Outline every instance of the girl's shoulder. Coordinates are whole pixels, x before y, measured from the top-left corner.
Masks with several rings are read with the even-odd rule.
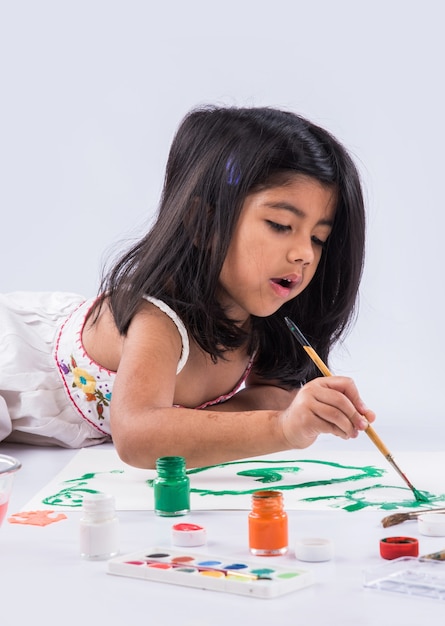
[[[152,304],[168,316],[174,323],[180,335],[182,343],[182,350],[180,359],[177,368],[177,375],[182,370],[188,359],[190,351],[190,344],[188,334],[185,326],[179,316],[171,307],[161,300],[144,294],[143,299]]]

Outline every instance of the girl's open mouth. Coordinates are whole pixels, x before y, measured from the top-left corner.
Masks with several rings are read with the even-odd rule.
[[[273,279],[273,282],[280,285],[284,287],[288,287],[288,288],[292,286],[292,281],[288,279]]]
[[[281,296],[288,296],[292,289],[299,285],[302,281],[302,277],[294,275],[294,276],[285,277],[281,278],[272,278],[270,281],[276,293]]]
[[[271,281],[275,284],[279,285],[282,287],[290,289],[298,285],[302,282],[302,275],[292,275],[287,277],[277,278],[272,278]]]

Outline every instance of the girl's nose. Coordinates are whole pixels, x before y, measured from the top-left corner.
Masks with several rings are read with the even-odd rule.
[[[289,250],[288,254],[288,258],[290,262],[295,263],[301,262],[304,266],[312,263],[314,259],[314,251],[312,242],[310,238],[299,238]]]

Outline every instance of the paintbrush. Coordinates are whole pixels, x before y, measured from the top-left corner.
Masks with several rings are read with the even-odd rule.
[[[441,561],[445,560],[445,550],[440,551],[424,555],[418,558],[421,560],[423,559],[426,560],[434,560]]]
[[[384,517],[381,521],[383,527],[388,527],[402,523],[406,521],[415,519],[419,516],[425,513],[445,513],[445,508],[438,508],[434,509],[427,509],[421,510],[402,513],[397,513]]]
[[[401,477],[414,494],[416,501],[421,502],[429,502],[427,498],[414,487],[395,462],[390,452],[370,424],[365,431],[368,436],[391,465]],[[317,366],[324,376],[332,376],[332,374],[326,365],[321,359],[305,337],[295,324],[289,317],[284,317],[285,321],[288,327],[312,360]]]

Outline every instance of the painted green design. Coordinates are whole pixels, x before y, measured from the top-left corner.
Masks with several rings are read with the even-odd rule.
[[[81,477],[64,481],[64,484],[69,484],[69,486],[62,489],[55,494],[43,498],[42,503],[51,506],[63,506],[77,508],[81,507],[83,503],[83,499],[86,494],[99,493],[99,491],[88,486],[90,481],[100,474],[123,474],[125,470],[112,470],[108,472],[91,472],[83,474]]]
[[[271,483],[275,483],[273,488],[282,491],[289,490],[308,489],[314,487],[325,486],[368,479],[376,479],[385,474],[386,470],[372,466],[353,466],[327,461],[301,459],[299,460],[259,460],[254,462],[264,464],[268,466],[249,470],[242,470],[236,473],[240,476],[250,476],[258,482],[267,484],[266,490]],[[377,484],[355,490],[347,490],[343,493],[316,497],[300,498],[300,502],[312,502],[323,501],[334,508],[341,508],[346,511],[355,511],[369,507],[387,510],[392,510],[400,508],[409,508],[414,509],[422,507],[423,503],[413,499],[411,490],[405,487],[389,486]],[[336,469],[352,471],[348,476],[288,484],[277,485],[286,474],[296,474],[301,471],[301,464],[316,464]],[[248,495],[260,490],[257,486],[251,489],[237,490],[215,490],[191,488],[191,492],[206,496],[237,495]],[[398,490],[409,497],[394,501],[373,500],[372,497],[377,489]],[[208,470],[233,465],[251,464],[252,460],[227,462],[219,465],[190,469],[187,473],[191,475]],[[440,505],[445,502],[445,494],[435,495],[426,491],[419,491],[432,506],[435,504]],[[366,499],[364,494],[368,494],[370,499]]]
[[[424,503],[412,499],[412,491],[406,487],[400,487],[377,484],[355,490],[347,490],[344,494],[332,496],[321,496],[302,498],[301,502],[318,502],[316,501],[332,502],[333,508],[342,508],[347,511],[355,511],[370,507],[386,510],[391,510],[399,508],[408,508],[413,509],[422,507]],[[398,490],[409,497],[392,503],[386,500],[377,500],[367,501],[365,497],[368,493],[375,497],[378,489],[387,490]],[[445,502],[445,494],[437,496],[427,491],[420,492],[434,508],[435,503],[439,506]]]
[[[385,474],[386,470],[372,466],[364,466],[346,465],[334,462],[307,459],[277,460],[262,459],[256,460],[249,459],[190,469],[185,473],[189,476],[232,466],[237,469],[236,476],[253,479],[255,484],[250,488],[230,489],[200,489],[191,485],[190,492],[203,496],[222,496],[227,495],[238,496],[249,495],[262,489],[270,489],[271,484],[277,490],[294,492],[304,497],[298,498],[298,502],[324,502],[328,506],[350,512],[370,508],[388,510],[421,508],[423,504],[413,499],[411,490],[406,487],[383,485],[377,482],[368,486],[322,496],[304,496],[312,488],[341,485],[366,480],[376,481]],[[43,504],[53,506],[66,506],[74,508],[81,508],[85,494],[98,492],[90,483],[100,474],[123,474],[125,470],[112,470],[108,472],[88,472],[77,478],[64,481],[63,488],[55,494],[42,499]],[[331,477],[318,480],[298,481],[304,466],[317,465],[327,469],[326,474]],[[422,495],[427,498],[432,508],[443,505],[445,501],[445,494],[435,495],[426,491],[421,491]],[[397,492],[401,494],[400,498],[389,500],[379,494],[379,490],[384,490],[384,494]],[[345,471],[347,475],[336,477],[331,476],[337,471]],[[260,467],[241,469],[247,464],[254,464]],[[146,481],[148,487],[153,487],[154,478]],[[290,476],[292,480],[287,483],[283,481]]]
[[[385,470],[371,466],[349,466],[338,463],[325,461],[300,459],[301,460],[266,460],[254,461],[258,463],[263,463],[272,467],[264,467],[248,470],[237,471],[237,476],[251,476],[255,481],[267,484],[268,490],[270,483],[277,483],[283,480],[286,474],[296,474],[301,471],[301,467],[292,464],[317,464],[336,469],[351,471],[355,472],[344,477],[293,483],[289,484],[274,485],[274,488],[281,490],[288,490],[305,489],[317,486],[323,486],[372,478],[378,478],[384,474]],[[215,496],[228,495],[248,495],[260,490],[256,485],[251,488],[240,490],[214,490],[191,488],[191,492],[197,493],[201,495],[211,495]],[[224,466],[252,463],[251,459],[246,461],[237,461],[188,470],[189,475]]]

